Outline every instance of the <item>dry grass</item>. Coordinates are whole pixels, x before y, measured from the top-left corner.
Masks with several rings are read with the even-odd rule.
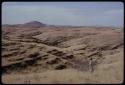
[[[84,72],[72,69],[60,70],[55,70],[51,71],[51,70],[45,72],[39,73],[23,74],[17,74],[3,75],[2,78],[3,83],[10,84],[10,83],[12,84],[16,84],[14,83],[19,84],[21,83],[24,84],[28,83],[37,84],[35,83],[39,84],[46,83],[53,84],[51,83],[56,84],[92,84],[90,83],[95,84],[93,83],[97,84],[101,84],[99,83],[106,84],[116,84],[123,83],[123,62],[120,61],[123,61],[123,52],[119,52],[121,53],[118,53],[114,55],[106,56],[105,62],[99,65],[97,70],[92,73],[90,72]]]
[[[5,70],[9,71],[9,73],[4,72],[4,74],[2,74],[2,82],[6,84],[42,84],[46,83],[53,84],[98,84],[112,84],[123,83],[123,68],[124,70],[123,63],[124,61],[123,56],[123,33],[119,30],[107,28],[97,29],[93,27],[93,29],[83,28],[83,27],[75,29],[75,28],[70,29],[66,28],[59,27],[55,28],[53,25],[53,27],[33,28],[25,28],[9,30],[9,28],[3,28],[2,47],[2,65]],[[90,66],[89,63],[91,58],[93,58],[96,60],[97,64],[95,65],[94,72],[90,72],[88,67]],[[62,29],[57,29],[60,28]],[[54,70],[57,69],[59,70]]]

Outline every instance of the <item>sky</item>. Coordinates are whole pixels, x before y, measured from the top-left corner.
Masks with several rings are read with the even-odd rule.
[[[39,21],[46,24],[55,25],[64,25],[83,26],[108,26],[123,27],[124,19],[124,4],[121,2],[3,2],[2,5],[2,24],[21,24],[32,21]]]

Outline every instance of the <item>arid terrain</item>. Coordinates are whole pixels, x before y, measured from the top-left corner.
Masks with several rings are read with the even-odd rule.
[[[123,29],[121,28],[110,27],[78,26],[61,26],[47,25],[36,21],[32,21],[24,24],[12,25],[3,25],[2,28],[2,69],[3,67],[2,76],[2,83],[9,84],[43,84],[47,83],[52,84],[93,84],[108,83],[112,84],[121,83],[123,82],[123,69],[124,71],[123,65],[124,61],[123,54],[124,54],[123,49],[124,45],[123,38]]]

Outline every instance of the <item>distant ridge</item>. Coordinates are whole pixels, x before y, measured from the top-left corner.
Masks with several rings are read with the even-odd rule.
[[[41,22],[37,21],[32,21],[22,24],[4,24],[1,26],[11,28],[18,28],[16,27],[21,28],[34,28],[47,27],[51,27],[64,28],[92,28],[99,29],[108,28],[112,29],[121,28],[123,29],[123,27],[119,27],[107,26],[79,26],[65,25],[51,25],[45,24]]]
[[[21,26],[26,27],[30,27],[37,28],[42,27],[47,25],[37,21],[32,21],[27,23],[26,23]]]
[[[23,24],[12,24],[14,25],[6,24],[1,26],[8,27],[13,27],[26,28],[38,28],[43,27],[48,25],[42,23],[38,21],[30,21],[32,22],[28,22]]]

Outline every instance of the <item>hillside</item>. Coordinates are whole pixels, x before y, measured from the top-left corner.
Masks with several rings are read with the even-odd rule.
[[[122,29],[103,27],[91,27],[91,28],[84,26],[76,27],[54,26],[50,26],[36,21],[32,21],[34,22],[31,22],[19,25],[15,25],[15,27],[9,25],[7,26],[3,26],[2,29],[2,66],[3,70],[2,73],[2,77],[3,83],[23,83],[27,84],[32,83],[87,83],[122,83],[123,81],[123,48],[124,44],[123,39],[123,33]]]

